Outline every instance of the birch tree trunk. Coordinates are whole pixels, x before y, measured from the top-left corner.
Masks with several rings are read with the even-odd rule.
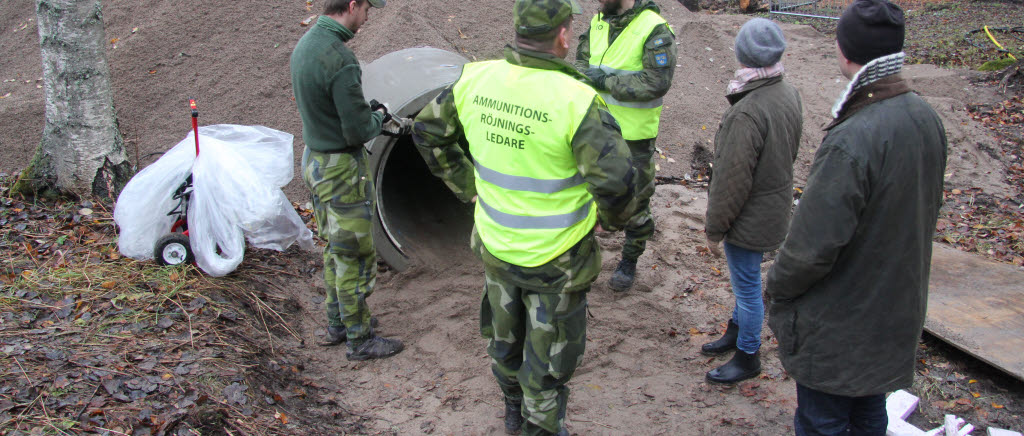
[[[45,127],[35,156],[14,187],[16,192],[115,198],[132,174],[132,167],[126,156],[123,140],[117,127],[105,51],[106,43],[100,0],[36,0],[36,9],[43,69],[43,83],[45,94]]]

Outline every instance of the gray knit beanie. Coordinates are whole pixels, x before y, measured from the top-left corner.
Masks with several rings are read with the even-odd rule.
[[[755,68],[767,67],[779,62],[786,47],[786,42],[780,27],[772,21],[764,18],[754,18],[745,23],[741,28],[735,40],[735,49],[736,57],[739,63],[748,67]]]

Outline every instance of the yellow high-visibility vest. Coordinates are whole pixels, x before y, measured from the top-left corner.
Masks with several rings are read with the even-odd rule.
[[[597,95],[594,90],[570,76],[557,71],[523,67],[499,60],[464,64],[462,75],[453,88],[454,100],[475,167],[477,198],[475,213],[476,230],[488,252],[507,263],[527,267],[541,266],[562,254],[589,233],[596,223],[596,207],[580,173],[571,146],[571,141]]]
[[[661,16],[648,8],[632,20],[609,47],[610,25],[602,19],[603,14],[599,13],[593,17],[590,29],[590,55],[589,62],[592,67],[598,67],[607,73],[619,75],[636,73],[643,70],[642,58],[645,42],[655,27],[666,22]],[[657,137],[663,103],[661,98],[649,101],[635,102],[625,102],[617,100],[605,91],[600,91],[600,95],[608,105],[609,109],[620,125],[624,139],[631,140],[639,140]]]

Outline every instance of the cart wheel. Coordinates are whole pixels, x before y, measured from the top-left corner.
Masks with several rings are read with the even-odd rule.
[[[195,260],[191,249],[188,236],[178,233],[172,233],[164,236],[159,239],[154,247],[154,257],[159,265],[177,265],[185,263],[191,263]]]

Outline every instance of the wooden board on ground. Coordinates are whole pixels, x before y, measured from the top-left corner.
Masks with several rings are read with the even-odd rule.
[[[928,309],[925,330],[941,339],[1019,379],[1024,381],[1024,271],[1015,266],[992,261],[975,254],[965,253],[944,245],[934,243],[930,282]]]

